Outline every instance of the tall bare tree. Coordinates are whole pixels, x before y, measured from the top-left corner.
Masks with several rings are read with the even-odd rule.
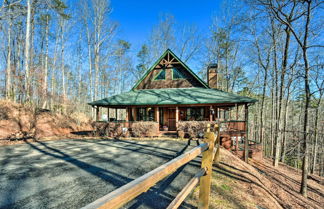
[[[25,71],[25,89],[26,99],[27,101],[30,100],[30,45],[31,37],[30,39],[31,31],[31,16],[32,4],[32,0],[27,0],[27,11],[26,26],[25,45],[24,59]]]
[[[293,35],[298,44],[302,51],[302,55],[304,64],[303,74],[304,86],[305,100],[305,104],[303,113],[304,119],[302,131],[303,131],[303,158],[302,173],[301,192],[304,196],[307,196],[307,182],[309,158],[308,139],[309,129],[308,125],[309,115],[309,109],[311,96],[309,76],[310,68],[309,62],[308,53],[310,47],[309,43],[311,16],[313,10],[321,4],[321,2],[317,2],[310,0],[300,1],[302,2],[290,0],[281,2],[269,0],[270,1],[263,2],[270,10],[273,16],[278,22],[286,27],[286,30],[289,30]],[[300,36],[297,26],[293,24],[293,22],[302,18],[303,27]],[[295,13],[287,12],[287,8],[291,8],[291,11],[297,9],[300,11]],[[277,154],[274,155],[277,157]]]

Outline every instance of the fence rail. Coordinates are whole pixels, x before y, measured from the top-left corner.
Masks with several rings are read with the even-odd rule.
[[[100,198],[86,206],[82,208],[84,209],[105,208],[116,209],[121,207],[141,194],[149,190],[153,186],[167,176],[175,172],[179,168],[194,159],[202,153],[202,157],[201,170],[194,176],[170,204],[168,208],[173,209],[178,208],[191,191],[198,183],[200,180],[199,208],[206,209],[209,207],[210,186],[211,181],[212,167],[213,162],[216,151],[214,148],[216,138],[214,132],[210,132],[210,125],[208,125],[205,135],[204,143],[177,157],[153,170],[134,180],[123,186]],[[213,128],[217,133],[217,138],[219,138],[219,129],[217,125]]]

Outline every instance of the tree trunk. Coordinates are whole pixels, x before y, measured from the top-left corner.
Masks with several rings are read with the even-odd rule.
[[[315,113],[315,121],[314,128],[315,128],[314,132],[314,136],[313,151],[313,158],[312,163],[311,172],[313,175],[316,169],[317,154],[318,146],[318,136],[319,122],[318,124],[319,112],[320,105],[321,103],[322,94],[321,92],[320,96]]]
[[[274,132],[272,141],[273,145],[272,144],[273,148],[272,151],[274,152],[272,153],[273,159],[273,165],[276,167],[278,164],[277,158],[276,157],[279,153],[279,146],[280,144],[278,138],[278,131],[279,126],[278,113],[278,73],[277,54],[277,44],[276,29],[273,21],[271,21],[272,31],[273,53],[274,76],[274,102],[274,128],[273,130]]]
[[[82,97],[81,92],[81,88],[82,78],[81,71],[82,59],[82,55],[81,53],[82,49],[81,45],[82,39],[81,33],[79,34],[79,38],[78,55],[78,64],[77,68],[78,72],[78,92],[77,90],[78,100],[81,105],[81,95]]]
[[[43,98],[43,108],[46,108],[47,99],[47,95],[48,77],[48,56],[49,38],[49,17],[50,16],[46,15],[46,20],[45,37],[45,46],[46,48],[45,57],[44,75],[43,90],[42,94]]]
[[[273,165],[276,167],[278,166],[280,155],[280,145],[281,145],[280,141],[282,133],[282,127],[281,129],[282,124],[281,119],[282,111],[283,93],[285,78],[286,71],[287,67],[288,55],[290,40],[290,31],[288,27],[288,25],[285,30],[286,37],[285,40],[285,45],[282,63],[280,82],[279,94],[277,116],[276,128],[277,130],[275,140],[275,153]]]
[[[12,22],[10,17],[10,21],[8,31],[8,50],[7,59],[6,76],[6,99],[10,99],[12,95],[12,91],[11,84],[12,86],[11,79],[12,75],[11,68],[11,40]]]
[[[15,95],[17,95],[15,102],[19,102],[22,103],[22,94],[24,93],[22,88],[24,81],[23,83],[22,75],[21,64],[22,56],[21,51],[22,53],[22,45],[23,35],[20,30],[17,40],[17,45],[18,43],[17,50],[17,57],[16,78],[15,90]]]
[[[60,37],[61,41],[61,65],[62,81],[62,87],[63,101],[63,105],[65,104],[66,96],[66,87],[65,74],[64,57],[64,52],[65,48],[64,41],[64,20],[62,19],[60,24],[61,30],[61,39]]]
[[[54,53],[52,69],[51,74],[51,104],[51,108],[54,109],[55,97],[57,92],[56,87],[56,82],[55,84],[56,79],[57,59],[58,55],[59,41],[59,39],[57,35],[55,42]]]
[[[94,100],[97,100],[99,87],[99,67],[100,57],[99,53],[100,49],[100,46],[96,46],[95,49],[95,55],[94,53],[95,57],[95,84],[94,91],[95,89],[94,96]]]
[[[286,128],[288,119],[289,107],[288,103],[289,99],[289,94],[288,92],[287,98],[285,103],[284,114],[285,115],[283,123],[282,141],[282,147],[281,158],[281,162],[285,162],[285,161],[286,155],[285,157],[286,151],[286,143],[287,145],[286,138]]]
[[[304,34],[303,45],[301,46],[303,51],[304,68],[305,72],[304,78],[305,88],[305,103],[304,116],[303,133],[304,131],[303,138],[303,147],[304,151],[302,175],[301,188],[301,192],[303,196],[307,197],[307,187],[308,165],[308,156],[309,158],[308,149],[308,142],[307,138],[308,132],[308,111],[310,103],[310,99],[311,95],[310,93],[309,78],[309,67],[307,51],[308,47],[308,33],[310,20],[311,6],[311,1],[307,1],[307,11],[305,29]]]
[[[94,100],[93,87],[93,80],[92,65],[92,61],[91,44],[91,37],[90,33],[89,29],[90,30],[88,25],[86,25],[87,35],[88,54],[89,70],[89,75],[90,91],[90,99],[93,100]],[[91,112],[94,113],[94,111]],[[92,107],[91,109],[93,109]],[[93,114],[92,115],[93,117]]]
[[[30,38],[31,20],[31,1],[33,0],[27,0],[27,13],[26,24],[26,28],[25,47],[24,57],[25,67],[25,91],[26,100],[29,101],[30,99],[30,68],[29,64],[30,60]]]

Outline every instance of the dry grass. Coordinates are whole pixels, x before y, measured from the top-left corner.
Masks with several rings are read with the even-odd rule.
[[[221,149],[221,162],[218,166],[214,166],[214,170],[211,185],[212,191],[211,191],[210,208],[228,209],[232,208],[236,209],[243,208],[253,209],[258,208],[282,208],[282,207],[273,196],[269,190],[262,183],[260,174],[251,166],[245,163],[228,151]],[[199,188],[196,188],[189,199],[190,204],[197,205],[199,198]]]

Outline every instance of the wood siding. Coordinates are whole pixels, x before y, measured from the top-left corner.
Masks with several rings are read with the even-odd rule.
[[[173,64],[167,65],[169,66],[165,68],[166,72],[166,76],[165,80],[154,80],[155,77],[159,74],[162,69],[161,65],[158,64],[143,80],[136,88],[136,90],[143,89],[151,89],[172,88],[184,88],[197,87],[201,87],[206,88],[193,76],[180,64]],[[184,79],[173,79],[172,76],[172,69],[173,67],[177,68],[185,77]]]

